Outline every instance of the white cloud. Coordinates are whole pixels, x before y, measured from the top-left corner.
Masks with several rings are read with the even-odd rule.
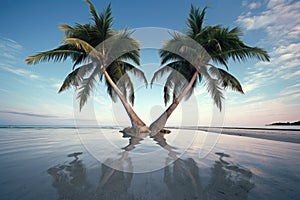
[[[289,0],[270,0],[267,6],[269,8],[271,8],[282,5],[288,2],[292,2]]]
[[[255,9],[260,7],[261,5],[261,3],[259,2],[253,2],[248,5],[249,9]]]
[[[300,76],[300,70],[296,70],[298,71],[287,73],[289,74],[282,75],[281,78],[286,80],[289,79]]]
[[[292,2],[284,0],[282,1],[269,1],[267,8],[260,13],[256,14],[249,12],[245,13],[238,17],[237,22],[239,24],[247,30],[265,29],[268,36],[266,39],[270,42],[283,43],[287,44],[285,41],[287,37],[293,37],[298,34],[299,34],[300,30],[299,26],[300,24],[298,19],[300,18],[300,2]]]
[[[284,54],[280,56],[280,57],[275,60],[279,62],[280,62],[288,60],[294,57],[294,54],[290,53],[286,53],[288,54]]]
[[[250,91],[255,89],[264,84],[272,84],[282,80],[295,79],[300,77],[300,72],[297,70],[300,66],[300,42],[299,44],[300,24],[300,2],[296,2],[284,0],[270,0],[265,7],[263,7],[261,12],[252,12],[247,11],[237,18],[237,23],[243,27],[248,31],[255,30],[260,30],[265,32],[265,36],[256,44],[261,47],[272,49],[270,53],[271,59],[271,63],[260,62],[256,63],[252,69],[249,69],[245,79],[245,90]],[[251,10],[255,6],[244,2],[244,6]]]
[[[15,59],[17,54],[24,48],[21,45],[15,41],[8,38],[0,37],[0,58],[3,57],[1,58],[12,60],[10,59]]]
[[[300,82],[299,84],[295,84],[287,87],[278,94],[281,96],[288,96],[298,94],[300,94]]]
[[[300,43],[291,43],[287,45],[283,45],[275,47],[274,46],[274,51],[271,53],[275,56],[292,52],[295,53],[300,52]]]
[[[13,68],[13,67],[6,65],[2,65],[1,63],[0,68],[0,69],[4,70],[8,72],[12,73],[25,78],[36,79],[40,79],[40,76],[37,75],[27,70],[17,68]]]

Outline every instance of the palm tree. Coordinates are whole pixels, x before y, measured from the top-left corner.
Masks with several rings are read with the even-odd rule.
[[[131,33],[127,30],[121,31],[113,30],[112,25],[113,21],[110,3],[103,12],[98,14],[89,0],[84,0],[88,5],[93,18],[92,23],[82,24],[78,24],[71,26],[65,24],[60,26],[60,29],[65,32],[65,37],[62,44],[57,48],[28,57],[25,61],[29,64],[36,64],[45,61],[52,61],[56,62],[65,61],[68,57],[74,62],[73,70],[65,79],[59,91],[59,93],[73,86],[78,92],[79,105],[81,111],[97,81],[102,81],[104,76],[108,93],[113,101],[120,99],[131,121],[132,127],[135,131],[139,131],[146,130],[144,122],[137,116],[132,107],[135,98],[133,84],[128,73],[130,72],[147,83],[144,73],[129,62],[139,65],[139,43],[134,39],[130,37]]]
[[[243,93],[242,87],[237,79],[226,71],[213,65],[209,61],[215,64],[222,64],[228,71],[228,62],[230,58],[234,61],[243,62],[251,58],[255,58],[264,61],[269,61],[269,56],[266,51],[260,48],[247,46],[240,38],[242,33],[238,27],[231,29],[223,27],[219,25],[213,26],[204,26],[203,24],[206,12],[206,7],[202,10],[195,8],[192,4],[187,21],[188,29],[186,35],[177,34],[173,34],[173,38],[165,43],[163,47],[160,51],[161,62],[162,68],[156,71],[151,81],[151,86],[154,81],[168,73],[164,86],[164,100],[166,105],[171,100],[173,101],[162,115],[150,125],[150,129],[153,135],[164,127],[169,117],[184,97],[188,99],[197,85],[203,81],[205,81],[208,91],[219,109],[222,110],[223,89],[229,88],[236,91]]]

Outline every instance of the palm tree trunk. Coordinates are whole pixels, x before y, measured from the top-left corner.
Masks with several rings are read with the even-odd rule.
[[[125,109],[130,119],[132,126],[132,127],[137,128],[146,126],[146,125],[137,115],[134,111],[130,104],[127,101],[124,95],[123,94],[114,82],[109,75],[105,69],[103,72],[106,78],[117,94]]]
[[[172,104],[168,107],[164,113],[151,124],[149,128],[151,132],[152,135],[157,133],[162,129],[163,129],[169,117],[176,108],[183,98],[189,91],[192,87],[197,78],[198,72],[197,70],[190,81],[190,82],[178,98],[175,99]]]

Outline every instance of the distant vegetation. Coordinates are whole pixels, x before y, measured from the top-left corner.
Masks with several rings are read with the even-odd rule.
[[[279,126],[286,125],[291,125],[295,126],[296,125],[300,125],[300,121],[296,121],[298,122],[278,122],[269,124],[267,125],[272,125],[270,126],[275,125],[281,125]]]

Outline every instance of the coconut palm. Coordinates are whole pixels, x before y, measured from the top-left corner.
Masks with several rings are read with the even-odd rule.
[[[151,85],[159,78],[168,74],[164,86],[164,100],[166,105],[171,99],[172,102],[163,114],[155,121],[149,127],[152,133],[156,133],[164,127],[169,117],[184,97],[187,99],[191,96],[195,87],[201,82],[205,81],[208,90],[216,105],[220,110],[222,109],[223,89],[229,88],[237,92],[243,93],[242,87],[238,80],[232,75],[223,69],[217,67],[214,65],[223,65],[228,71],[228,63],[229,59],[239,62],[243,62],[251,58],[255,58],[264,61],[269,61],[269,56],[266,51],[260,48],[247,46],[240,38],[242,33],[238,27],[232,29],[226,28],[219,25],[213,26],[204,26],[204,21],[207,7],[201,10],[192,5],[190,11],[187,21],[188,29],[185,35],[174,33],[172,39],[166,42],[160,51],[161,63],[162,67],[155,73],[151,81]]]
[[[46,61],[52,61],[57,62],[64,61],[69,58],[74,62],[72,73],[68,74],[59,90],[59,93],[73,86],[78,92],[79,105],[81,110],[94,88],[97,81],[105,81],[107,87],[107,91],[112,100],[116,101],[118,97],[121,101],[131,121],[132,126],[135,130],[139,130],[146,125],[137,115],[134,111],[131,105],[134,105],[134,87],[129,75],[129,72],[141,79],[147,84],[147,81],[143,72],[134,66],[134,64],[139,65],[139,43],[134,39],[130,37],[131,33],[127,30],[121,31],[113,30],[112,25],[113,21],[110,4],[102,13],[97,13],[94,7],[89,0],[84,0],[88,5],[93,18],[92,23],[82,24],[78,24],[71,26],[64,24],[59,27],[66,34],[62,44],[57,48],[28,57],[25,61],[29,64],[35,64]]]

